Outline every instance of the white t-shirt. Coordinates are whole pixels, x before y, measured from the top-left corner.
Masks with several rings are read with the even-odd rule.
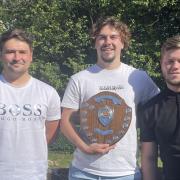
[[[123,138],[117,143],[115,148],[106,154],[102,155],[91,155],[83,153],[81,150],[77,149],[74,153],[74,157],[72,163],[73,166],[87,172],[98,175],[103,176],[121,176],[133,174],[138,170],[136,157],[137,153],[137,142],[136,119],[136,108],[138,103],[146,101],[153,96],[158,93],[159,89],[145,72],[136,69],[121,62],[121,65],[116,69],[111,70],[103,69],[96,65],[91,66],[91,67],[76,74],[72,76],[66,89],[62,103],[62,107],[71,108],[76,110],[80,108],[82,103],[86,101],[93,96],[100,92],[104,91],[108,91],[116,93],[122,98],[123,98],[126,104],[132,108],[132,118],[130,126],[127,132]]]
[[[60,114],[60,98],[58,94],[55,89],[48,85],[32,77],[24,87],[17,88],[6,82],[2,75],[0,77],[0,180],[45,180],[47,171],[47,144],[45,130],[45,121],[59,120],[61,115]]]

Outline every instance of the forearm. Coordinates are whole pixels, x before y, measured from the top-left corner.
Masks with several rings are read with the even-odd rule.
[[[74,111],[71,109],[65,108],[63,111],[62,116],[62,120],[60,122],[60,127],[61,131],[68,139],[70,141],[78,148],[83,152],[89,154],[102,154],[106,153],[115,147],[115,145],[110,146],[109,144],[97,144],[99,143],[87,144],[85,143],[74,129],[70,121],[72,114],[73,116]]]
[[[62,119],[61,123],[60,124],[60,129],[61,131],[68,140],[78,148],[82,151],[86,153],[88,153],[88,145],[82,140],[74,129],[70,122],[67,120]]]
[[[157,171],[157,148],[155,144],[156,143],[150,142],[146,142],[148,143],[142,143],[142,149],[141,164],[142,170],[143,180],[158,180]]]
[[[58,131],[56,131],[60,128],[58,128],[59,124],[59,120],[55,120],[53,121],[46,121],[46,135],[47,143],[49,144],[54,140],[56,136]]]
[[[148,159],[147,158],[143,164],[143,159],[142,162],[142,170],[143,180],[158,180],[157,175],[157,167],[155,162],[153,161],[155,160]]]

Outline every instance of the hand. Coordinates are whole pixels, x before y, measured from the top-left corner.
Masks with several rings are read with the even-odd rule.
[[[88,145],[87,149],[85,151],[86,153],[91,154],[104,154],[110,151],[110,150],[115,148],[115,143],[114,145],[104,144],[93,143],[93,144]]]

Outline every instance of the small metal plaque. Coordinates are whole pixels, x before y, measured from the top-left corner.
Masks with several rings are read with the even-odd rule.
[[[80,109],[80,127],[81,135],[85,136],[86,137],[81,137],[86,140],[87,143],[106,143],[111,145],[117,142],[124,136],[128,129],[130,125],[132,117],[132,110],[125,102],[120,96],[114,93],[106,91],[99,93],[92,97],[87,101],[83,103],[81,108]]]

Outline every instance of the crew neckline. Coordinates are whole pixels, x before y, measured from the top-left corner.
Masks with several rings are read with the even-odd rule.
[[[122,61],[119,66],[113,69],[109,69],[103,68],[97,64],[95,64],[98,69],[103,70],[108,72],[117,71],[121,68],[122,68],[123,64]]]
[[[7,85],[14,88],[18,89],[22,89],[28,87],[31,83],[33,79],[33,78],[31,75],[28,81],[23,85],[17,86],[19,85],[14,85],[11,83],[10,83],[6,80],[2,74],[0,76],[2,80],[2,82],[3,82]]]

